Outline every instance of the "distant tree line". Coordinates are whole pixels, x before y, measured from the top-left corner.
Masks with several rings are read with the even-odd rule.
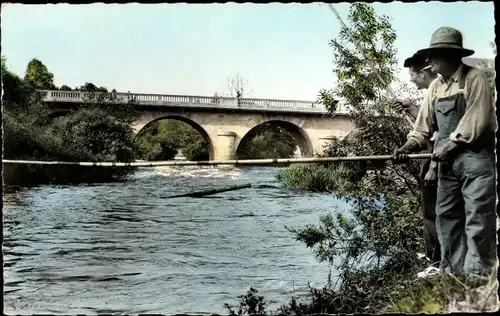
[[[45,89],[57,89],[54,84],[54,76],[40,60],[33,59],[27,64],[24,79],[10,71],[6,64],[6,59],[2,57],[3,108],[4,154],[5,159],[69,161],[112,161],[129,162],[134,161],[137,151],[131,124],[136,117],[132,107],[103,107],[96,103],[89,102],[81,106],[67,116],[51,119],[49,115],[51,111],[48,105],[42,102],[36,90]],[[5,164],[4,169],[4,177],[7,184],[59,183],[71,183],[109,181],[124,178],[131,172],[131,168],[96,168],[64,166],[30,165],[13,165]],[[82,87],[90,88],[93,84],[87,83]],[[69,89],[64,84],[60,89]]]
[[[208,150],[209,145],[206,139],[195,129],[187,123],[176,120],[160,120],[149,124],[141,130],[138,135],[139,157],[145,160],[168,160],[173,159],[180,151],[186,160],[206,160],[210,159]],[[264,123],[257,131],[248,137],[244,137],[240,143],[236,154],[238,159],[290,158],[294,155],[296,148],[296,141],[288,131],[278,126],[268,123]]]
[[[54,76],[40,60],[34,58],[27,64],[24,79],[8,69],[6,59],[2,56],[3,119],[4,159],[68,161],[105,161],[130,162],[137,159],[154,160],[171,160],[180,150],[188,160],[209,160],[208,144],[201,134],[188,124],[180,121],[168,120],[154,122],[145,127],[136,137],[132,130],[132,124],[138,114],[134,109],[133,100],[126,106],[113,107],[103,106],[99,100],[89,100],[66,116],[50,118],[51,108],[42,102],[36,90],[47,90],[101,92],[108,93],[108,88],[88,82],[79,87],[72,88],[64,84],[58,88],[54,83]],[[35,165],[8,165],[4,165],[6,183],[28,184],[33,183],[74,183],[107,181],[125,179],[135,168],[82,167]],[[288,132],[279,128],[272,127],[256,134],[253,139],[245,139],[242,143],[241,156],[248,158],[281,158],[293,156],[296,144]]]

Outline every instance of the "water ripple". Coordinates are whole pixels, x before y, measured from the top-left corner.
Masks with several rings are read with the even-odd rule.
[[[292,291],[307,290],[307,281],[320,283],[326,280],[327,266],[318,264],[309,250],[296,242],[284,226],[294,227],[317,222],[320,215],[336,206],[347,207],[332,196],[287,191],[277,179],[281,168],[256,168],[177,167],[152,170],[139,170],[128,181],[119,183],[71,186],[43,186],[28,188],[16,188],[6,192],[4,198],[4,251],[5,309],[6,314],[50,313],[54,314],[145,313],[225,313],[223,303],[233,303],[253,285],[276,307],[288,300]],[[235,185],[241,183],[253,183],[251,188],[221,193],[201,198],[166,198],[171,195]]]

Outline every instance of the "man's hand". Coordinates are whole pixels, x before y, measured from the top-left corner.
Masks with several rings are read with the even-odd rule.
[[[431,161],[431,163],[429,167],[429,169],[424,178],[424,186],[431,186],[435,185],[435,182],[437,178],[437,162],[435,161]]]
[[[402,113],[403,112],[408,112],[409,108],[414,105],[411,102],[407,101],[396,101],[395,107],[397,111]]]
[[[408,154],[412,153],[406,149],[402,147],[395,149],[395,150],[393,154],[393,159],[400,162],[407,161],[408,159]]]
[[[452,154],[453,152],[458,146],[457,144],[451,141],[448,142],[448,143],[435,149],[432,156],[432,160],[439,162],[448,160]]]
[[[408,141],[406,144],[399,148],[395,149],[395,150],[393,154],[393,160],[400,162],[404,162],[408,160],[408,154],[412,153],[414,150],[418,148],[418,144],[416,142],[412,141]]]
[[[419,111],[419,107],[411,102],[406,100],[404,101],[396,101],[395,107],[397,111],[398,112],[403,113],[403,112],[409,115],[415,119],[416,119],[417,116]]]

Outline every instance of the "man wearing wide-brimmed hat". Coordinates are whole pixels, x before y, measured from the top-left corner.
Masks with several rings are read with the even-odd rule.
[[[441,272],[463,275],[474,281],[481,282],[487,280],[497,260],[496,249],[496,227],[495,146],[496,117],[490,86],[485,75],[481,70],[467,66],[462,63],[462,58],[474,54],[473,50],[462,48],[463,36],[458,30],[448,27],[441,27],[432,35],[430,47],[417,52],[427,56],[431,64],[433,72],[439,73],[438,78],[431,84],[422,104],[413,128],[405,145],[395,150],[394,159],[399,160],[407,159],[407,154],[421,149],[434,132],[438,131],[434,146],[433,161],[439,161],[437,198],[436,203],[436,228],[441,249]]]

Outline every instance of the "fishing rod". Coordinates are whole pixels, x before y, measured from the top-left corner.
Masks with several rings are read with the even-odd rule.
[[[371,156],[355,156],[333,157],[294,158],[264,159],[232,160],[187,161],[154,161],[132,162],[125,163],[123,162],[79,162],[57,161],[16,160],[3,159],[2,162],[6,164],[45,165],[62,165],[71,166],[94,167],[147,167],[176,166],[189,166],[212,165],[287,165],[297,163],[324,163],[331,162],[354,161],[387,160],[392,160],[394,155],[373,155]],[[407,159],[431,159],[433,154],[410,154]]]
[[[378,70],[379,67],[375,67],[376,63],[369,58],[368,58],[366,53],[362,46],[356,40],[352,33],[348,27],[344,22],[337,11],[330,2],[328,5],[331,10],[337,18],[350,37],[352,41],[360,52],[362,53],[366,60],[370,63],[370,67],[374,70],[377,77],[386,89],[393,99],[397,101],[398,97],[396,95],[380,74]],[[409,124],[413,126],[413,121],[406,112],[404,113],[404,117]]]

